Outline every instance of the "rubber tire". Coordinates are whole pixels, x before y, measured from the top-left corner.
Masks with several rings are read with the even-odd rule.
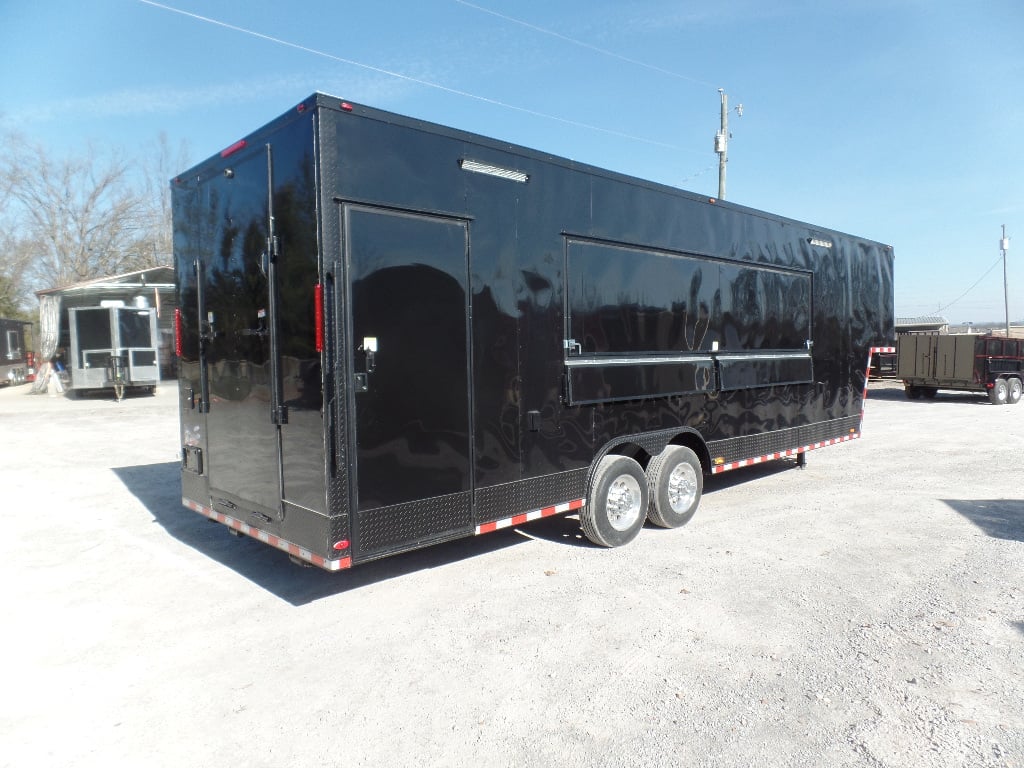
[[[617,547],[628,543],[636,537],[644,524],[649,502],[649,494],[646,476],[640,465],[631,458],[618,455],[607,455],[600,460],[593,475],[587,503],[580,511],[581,526],[586,537],[595,544],[606,547]],[[612,514],[609,509],[609,495],[616,483],[624,483],[631,486],[634,481],[637,497],[634,502],[638,507],[635,517],[624,530],[617,529],[612,522]]]
[[[922,394],[920,389],[916,386],[912,385],[905,385],[905,394],[908,399],[915,400],[921,398]]]
[[[669,445],[658,455],[652,459],[646,470],[650,499],[647,515],[648,519],[655,525],[666,528],[675,528],[686,524],[695,514],[700,504],[703,486],[703,472],[699,459],[693,451],[685,446]],[[694,498],[685,510],[678,511],[673,508],[669,498],[669,483],[673,472],[682,465],[687,465],[693,473],[693,480],[696,486]]]
[[[1024,392],[1024,386],[1020,378],[1013,377],[1008,380],[1008,385],[1007,404],[1017,404],[1021,399]]]
[[[1000,378],[995,380],[992,388],[988,392],[988,396],[991,403],[995,405],[1002,405],[1008,403],[1008,390],[1007,383],[1005,379]]]
[[[938,389],[937,387],[923,387],[921,390],[922,396],[926,399],[935,399],[937,395]]]

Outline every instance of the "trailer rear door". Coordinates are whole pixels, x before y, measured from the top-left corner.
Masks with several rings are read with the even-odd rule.
[[[204,229],[197,269],[196,311],[202,336],[201,357],[208,448],[206,465],[212,498],[219,511],[232,514],[232,504],[256,505],[260,513],[277,518],[281,505],[278,430],[272,419],[273,389],[270,336],[270,283],[268,279],[268,165],[265,153],[240,154],[229,170],[201,187],[201,225]]]

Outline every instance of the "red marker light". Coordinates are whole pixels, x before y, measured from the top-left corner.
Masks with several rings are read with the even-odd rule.
[[[178,358],[182,357],[183,349],[183,318],[181,308],[176,308],[175,311],[174,323],[175,337],[175,353]]]
[[[353,107],[350,103],[346,102],[341,102],[340,107],[343,110],[349,112],[353,111]]]
[[[324,311],[323,288],[322,284],[317,283],[314,288],[314,312],[315,334],[315,348],[317,352],[322,352],[324,347]]]
[[[221,151],[220,157],[225,158],[243,149],[247,146],[247,141],[243,139],[238,141]]]
[[[333,549],[337,551],[342,551],[348,549],[351,543],[347,540],[340,540],[333,545]]]

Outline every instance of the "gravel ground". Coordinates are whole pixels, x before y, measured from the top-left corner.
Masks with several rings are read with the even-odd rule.
[[[647,529],[625,549],[599,550],[581,537],[574,518],[553,518],[332,574],[294,566],[280,553],[210,522],[180,506],[176,401],[172,387],[122,402],[29,395],[27,386],[0,390],[0,472],[6,521],[0,548],[4,611],[0,766],[676,766],[1024,766],[1024,405],[995,407],[978,397],[942,392],[935,401],[907,401],[895,384],[872,384],[862,439],[810,453],[806,471],[781,461],[709,479],[699,515],[682,530]]]

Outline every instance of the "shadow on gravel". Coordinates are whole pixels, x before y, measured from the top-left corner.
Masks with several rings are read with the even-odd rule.
[[[290,562],[284,553],[247,536],[233,536],[227,528],[183,507],[181,503],[179,463],[166,463],[120,467],[112,469],[124,485],[145,507],[155,521],[177,540],[246,578],[281,599],[296,606],[379,582],[424,570],[442,567],[520,544],[530,539],[586,548],[598,548],[583,536],[577,515],[558,515],[480,536],[472,536],[360,565],[352,570],[330,573],[314,567],[301,567]],[[705,478],[704,493],[712,493],[779,473],[796,469],[796,461],[785,459],[752,466]]]
[[[991,537],[1014,541],[1024,541],[1024,500],[948,500],[942,500],[953,509],[970,521]]]
[[[987,397],[983,394],[967,392],[941,391],[932,399],[922,398],[913,401],[907,398],[905,392],[902,387],[892,387],[876,388],[872,386],[869,390],[866,407],[870,408],[871,401],[879,400],[905,402],[910,407],[917,407],[940,406],[946,403],[958,403],[984,405],[990,405]]]
[[[560,515],[536,521],[521,529],[507,529],[480,536],[466,538],[360,565],[355,569],[333,573],[314,567],[302,567],[291,563],[286,554],[247,536],[233,536],[227,528],[181,506],[180,466],[176,461],[158,464],[121,467],[112,469],[124,485],[146,508],[158,524],[179,541],[244,577],[293,606],[304,605],[319,599],[419,571],[446,566],[464,559],[480,556],[525,542],[529,538],[593,546],[584,539],[575,539],[580,533],[577,521]]]

